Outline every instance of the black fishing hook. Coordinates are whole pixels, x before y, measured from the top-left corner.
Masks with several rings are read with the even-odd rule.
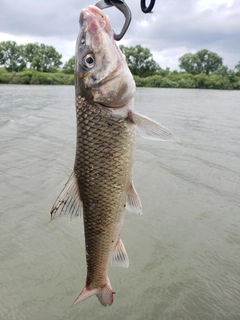
[[[151,0],[149,6],[146,6],[146,0],[141,0],[141,10],[145,13],[151,13],[153,8],[155,4],[155,0]]]
[[[125,0],[101,0],[97,2],[95,6],[96,6],[102,10],[103,9],[108,8],[114,6],[118,8],[124,15],[125,17],[125,21],[122,29],[120,33],[118,34],[117,35],[114,31],[114,39],[118,41],[122,39],[128,28],[132,17],[131,12],[129,8],[124,1]]]
[[[120,33],[118,34],[117,35],[114,31],[114,39],[118,41],[122,39],[122,38],[125,34],[130,24],[132,17],[131,11],[127,5],[124,0],[101,0],[97,2],[95,6],[96,6],[102,10],[103,9],[108,8],[114,6],[118,8],[124,15],[125,17],[125,21],[122,29]],[[152,12],[152,10],[155,4],[155,0],[151,0],[149,6],[146,6],[146,0],[141,0],[141,8],[144,13],[148,13]]]

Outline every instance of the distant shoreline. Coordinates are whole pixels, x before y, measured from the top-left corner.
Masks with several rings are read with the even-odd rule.
[[[74,85],[74,75],[70,74],[65,74],[61,72],[54,73],[38,72],[33,70],[27,69],[21,72],[8,72],[8,71],[4,69],[0,69],[0,84],[15,84],[38,85]]]
[[[207,89],[232,90],[240,90],[240,76],[235,75],[234,77],[230,78],[229,77],[215,74],[207,75],[203,73],[195,75],[181,72],[170,72],[165,75],[156,74],[145,78],[141,78],[138,76],[133,76],[137,87],[178,88]],[[61,71],[54,73],[39,72],[30,69],[26,69],[21,72],[8,72],[5,68],[0,68],[0,84],[10,84],[43,85],[74,85],[74,74],[65,74]]]

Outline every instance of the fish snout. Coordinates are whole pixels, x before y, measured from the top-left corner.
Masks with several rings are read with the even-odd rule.
[[[83,28],[87,25],[88,30],[92,35],[97,33],[101,31],[101,30],[105,30],[108,34],[112,34],[112,30],[108,16],[101,10],[98,7],[94,6],[90,6],[86,9],[83,9],[81,12],[79,21],[80,23],[80,27]]]

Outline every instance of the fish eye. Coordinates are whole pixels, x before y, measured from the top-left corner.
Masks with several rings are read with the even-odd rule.
[[[93,68],[93,67],[95,63],[95,62],[94,58],[92,54],[87,54],[83,59],[83,63],[85,67],[87,67],[89,69]]]

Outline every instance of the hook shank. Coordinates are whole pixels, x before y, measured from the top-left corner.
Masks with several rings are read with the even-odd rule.
[[[132,17],[131,12],[129,8],[124,1],[125,0],[101,0],[97,2],[95,6],[96,6],[102,10],[103,9],[108,8],[114,6],[118,8],[124,15],[125,17],[125,21],[122,29],[120,33],[118,34],[117,35],[114,31],[114,39],[118,41],[122,39],[128,28]]]

